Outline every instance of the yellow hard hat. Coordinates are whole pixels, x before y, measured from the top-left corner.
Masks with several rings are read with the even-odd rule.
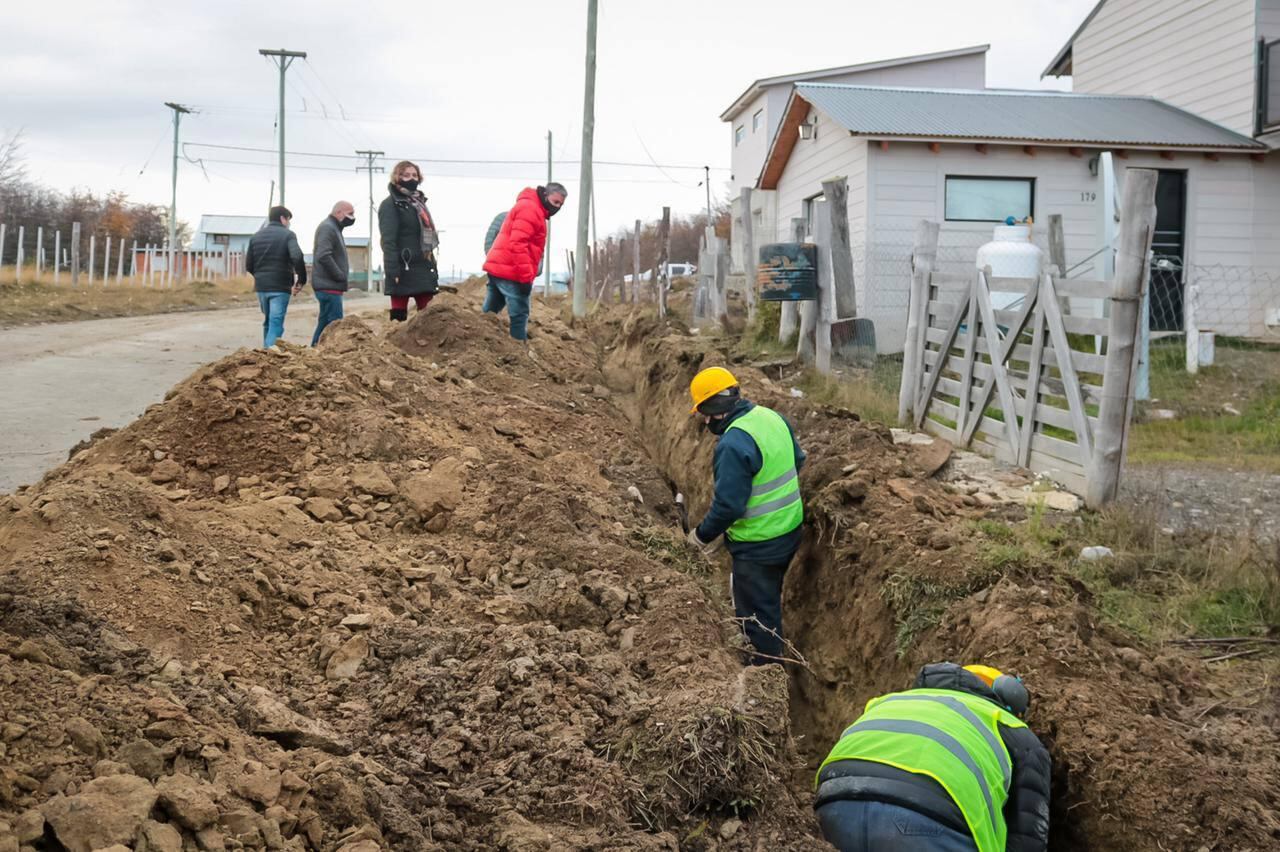
[[[701,370],[692,380],[690,386],[690,392],[693,404],[692,414],[698,413],[698,407],[708,399],[722,392],[738,385],[737,379],[727,370],[721,367],[712,367]]]
[[[1001,677],[1004,674],[999,670],[993,667],[977,664],[964,666],[964,669],[974,674],[984,681],[988,686],[992,686],[997,678]]]

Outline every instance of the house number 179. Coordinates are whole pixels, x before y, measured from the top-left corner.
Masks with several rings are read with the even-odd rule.
[[[1090,192],[1081,192],[1081,202],[1091,202],[1096,201],[1096,192]]]

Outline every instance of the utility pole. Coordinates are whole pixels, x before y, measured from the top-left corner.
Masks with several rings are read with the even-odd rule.
[[[578,209],[577,260],[574,278],[573,305],[573,316],[578,317],[585,316],[587,303],[587,259],[589,255],[588,236],[589,218],[593,185],[592,158],[594,127],[594,99],[596,62],[597,0],[588,0],[586,60]]]
[[[549,297],[551,289],[551,223],[548,219],[546,245],[544,251],[544,301]],[[552,133],[550,128],[547,133],[547,184],[551,183],[553,179],[552,162]]]
[[[373,283],[374,229],[375,220],[374,213],[373,175],[375,171],[380,172],[386,171],[383,167],[374,165],[374,159],[384,156],[385,151],[357,150],[357,154],[366,158],[366,165],[356,166],[357,171],[364,170],[368,171],[369,191],[369,241],[367,258],[366,283],[366,292],[373,293]]]
[[[304,51],[297,51],[260,49],[259,54],[273,58],[271,59],[279,67],[279,108],[278,121],[279,153],[279,205],[285,205],[285,78],[286,72],[294,59],[299,58],[305,59],[308,54]]]
[[[712,225],[711,218],[711,199],[709,173],[709,166],[704,166],[704,185],[706,189],[706,210],[707,226],[709,229]]]
[[[181,115],[191,113],[190,109],[177,103],[165,102],[165,106],[173,110],[173,153],[171,191],[171,204],[169,210],[169,245],[168,270],[171,281],[173,277],[173,270],[175,255],[177,229],[176,228],[176,191],[178,171],[179,151],[179,136]]]

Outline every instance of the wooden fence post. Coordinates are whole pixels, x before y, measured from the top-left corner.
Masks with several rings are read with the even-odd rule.
[[[2,267],[5,250],[5,248],[7,225],[3,223],[0,223],[0,267]]]
[[[122,284],[123,269],[125,249],[125,238],[121,237],[119,241],[119,248],[117,256],[116,283],[118,287]]]
[[[927,308],[931,287],[931,278],[936,262],[937,246],[940,227],[938,223],[922,219],[917,225],[912,254],[912,273],[907,326],[903,347],[903,369],[900,386],[898,420],[901,425],[907,423],[912,416],[921,380],[921,368],[923,363],[924,339],[923,331],[927,326]]]
[[[44,272],[44,257],[43,234],[43,226],[37,226],[36,263],[36,274],[38,278]]]
[[[95,250],[96,235],[91,234],[89,244],[89,257],[87,269],[87,283],[89,287],[93,287]]]
[[[658,314],[660,318],[665,318],[667,314],[667,288],[670,284],[667,280],[668,262],[670,247],[670,206],[664,206],[658,234],[658,262],[655,267],[655,277],[658,305]]]
[[[714,235],[714,227],[708,226],[708,232],[709,242],[713,251],[715,271],[712,283],[715,299],[715,319],[725,331],[732,331],[727,307],[727,279],[730,263],[730,257],[727,240]]]
[[[77,287],[79,286],[80,264],[80,250],[81,224],[78,222],[73,222],[71,236],[71,273],[72,285]]]
[[[108,286],[110,281],[110,260],[112,239],[108,233],[104,240],[103,283],[104,287]]]
[[[835,306],[834,247],[834,225],[831,213],[833,204],[818,205],[814,225],[814,241],[817,246],[817,300],[804,306],[809,309],[804,311],[801,338],[801,347],[812,346],[811,356],[819,373],[827,374],[831,373],[831,324]]]
[[[741,235],[742,237],[744,288],[748,317],[748,323],[754,321],[757,309],[756,278],[756,267],[757,263],[752,208],[752,188],[742,187],[740,197]]]
[[[1185,288],[1184,303],[1184,327],[1186,344],[1185,361],[1185,369],[1188,374],[1197,374],[1200,360],[1200,338],[1197,313],[1199,293],[1199,286],[1193,282],[1189,282]]]
[[[641,262],[640,245],[642,224],[639,218],[635,222],[632,250],[632,276],[631,301],[635,303],[640,301],[640,270]]]
[[[1049,214],[1048,221],[1049,263],[1057,268],[1056,276],[1062,278],[1067,276],[1067,268],[1063,219],[1062,214]]]
[[[23,264],[25,259],[24,252],[25,226],[20,225],[18,229],[15,274],[15,283],[21,283],[21,277]]]
[[[1148,169],[1129,169],[1124,182],[1115,276],[1112,285],[1107,356],[1092,462],[1089,467],[1086,504],[1096,508],[1116,498],[1126,450],[1136,387],[1140,325],[1146,319],[1141,310],[1149,276],[1148,258],[1154,232],[1156,212],[1155,195],[1158,173]]]
[[[131,244],[130,271],[131,283],[136,285],[136,281],[138,274],[138,264],[137,260],[138,246],[136,239]]]
[[[54,284],[57,285],[60,277],[60,269],[62,264],[61,243],[60,229],[55,232],[54,262],[53,267],[53,276]]]
[[[785,344],[797,333],[799,321],[799,314],[798,303],[793,301],[782,301],[780,311],[779,342]],[[804,218],[792,218],[791,223],[790,239],[795,242],[803,242],[805,223]]]
[[[848,217],[848,196],[847,177],[840,176],[821,182],[831,227],[830,242],[833,294],[829,315],[829,321],[857,317],[856,286]]]

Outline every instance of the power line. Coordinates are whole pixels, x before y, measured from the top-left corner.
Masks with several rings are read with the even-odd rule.
[[[522,179],[519,175],[469,174],[423,172],[423,178],[512,181]],[[270,168],[273,163],[212,158],[197,158],[185,157],[187,162],[197,165],[209,163],[249,166],[260,168]],[[638,178],[595,178],[593,183],[641,184],[651,184],[670,185],[670,181],[666,180]],[[316,171],[323,171],[346,174],[350,174],[353,169],[328,166],[311,166],[292,164],[289,168]],[[561,182],[575,187],[577,182],[570,178],[562,178]],[[678,184],[681,188],[692,189],[686,185]]]
[[[545,160],[450,158],[418,157],[411,156],[402,158],[424,163],[449,164],[518,165],[545,165]],[[701,165],[663,164],[652,161],[647,163],[639,162],[602,160],[595,159],[592,164],[599,165],[622,167],[668,169],[685,169],[703,171],[706,167]],[[192,142],[186,142],[183,147],[196,147],[259,153],[279,153],[272,149],[254,147]],[[286,151],[288,156],[303,156],[351,160],[359,160],[354,155],[320,152]],[[562,165],[575,165],[581,162],[577,159],[558,159],[553,162]],[[731,171],[726,168],[712,167],[711,171]]]

